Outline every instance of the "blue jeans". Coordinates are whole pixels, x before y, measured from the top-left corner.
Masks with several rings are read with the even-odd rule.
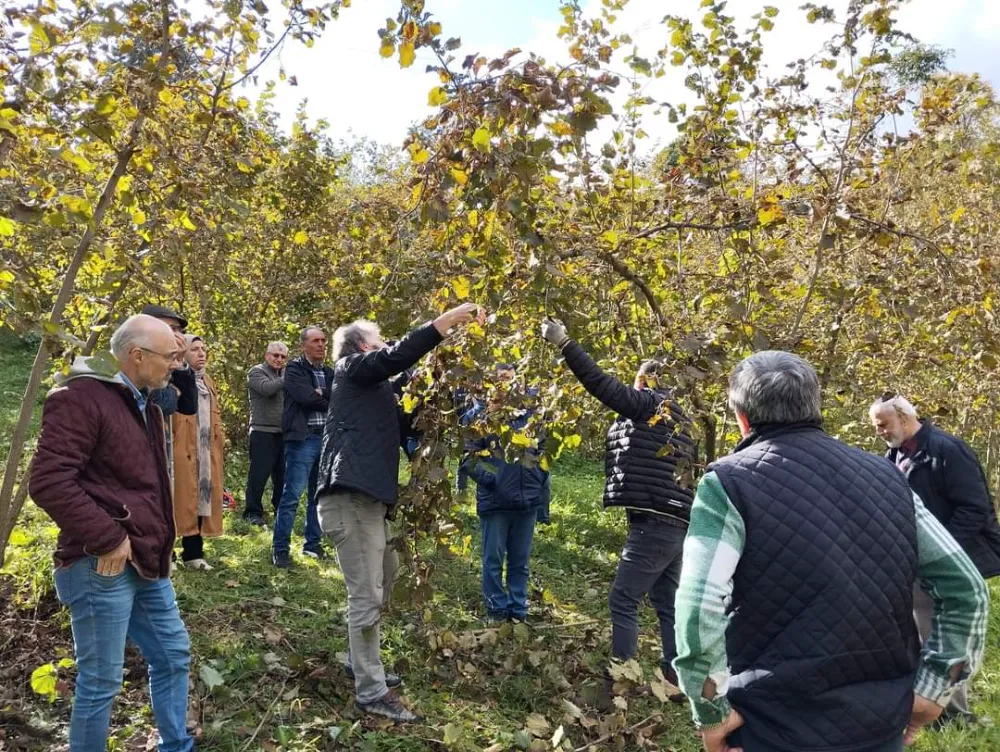
[[[318,521],[316,492],[319,461],[323,437],[313,434],[302,440],[288,440],[284,441],[285,469],[283,490],[275,520],[272,546],[275,553],[289,553],[291,538],[302,492],[308,489],[306,516],[304,525],[305,551],[320,550],[322,533]]]
[[[96,573],[96,557],[86,557],[54,572],[58,597],[70,610],[78,673],[70,729],[70,752],[106,752],[112,704],[122,685],[126,637],[137,645],[148,664],[151,703],[160,736],[160,752],[188,752],[195,749],[194,742],[186,730],[190,657],[190,641],[179,612],[170,579],[145,580],[129,565],[118,576],[106,577]]]
[[[531,509],[523,512],[503,511],[481,515],[482,549],[482,590],[488,615],[495,618],[524,617],[528,614],[528,596],[529,562],[537,510]],[[506,590],[502,576],[505,557],[507,565]]]

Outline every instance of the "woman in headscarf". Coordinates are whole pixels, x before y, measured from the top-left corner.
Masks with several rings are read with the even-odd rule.
[[[185,567],[202,570],[213,569],[204,558],[203,536],[214,537],[222,534],[223,512],[222,500],[224,479],[223,468],[224,437],[216,387],[206,372],[207,350],[201,336],[185,335],[189,345],[186,356],[188,364],[195,373],[198,392],[198,409],[195,415],[173,414],[172,421],[174,448],[174,515],[178,538],[182,538],[182,562]]]

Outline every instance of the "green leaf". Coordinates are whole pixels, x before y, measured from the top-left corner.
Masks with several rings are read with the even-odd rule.
[[[223,677],[218,670],[208,664],[202,664],[199,671],[199,675],[206,688],[210,691],[219,686],[224,685],[225,681]]]
[[[472,140],[473,146],[477,149],[484,152],[489,152],[491,149],[491,139],[492,135],[488,128],[484,127],[480,127],[474,132]]]
[[[13,221],[4,217],[0,217],[0,236],[5,236],[9,237],[14,235],[15,229],[15,225]]]
[[[449,723],[444,728],[444,732],[443,743],[449,746],[454,744],[461,739],[464,730],[460,725],[453,723]]]
[[[49,49],[52,45],[52,41],[47,31],[41,23],[36,22],[31,24],[31,33],[29,39],[29,44],[31,55],[38,55]]]
[[[111,94],[105,93],[99,96],[95,103],[94,108],[95,113],[99,115],[106,116],[112,114],[117,108],[117,101]]]

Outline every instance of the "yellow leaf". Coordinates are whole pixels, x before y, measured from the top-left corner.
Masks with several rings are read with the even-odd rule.
[[[164,104],[169,106],[174,99],[174,94],[168,89],[164,88],[159,91],[158,96],[159,101]]]
[[[132,213],[132,217],[133,221],[136,225],[143,225],[146,221],[146,217],[145,213],[141,210],[137,209]]]
[[[966,211],[965,207],[959,206],[951,216],[951,222],[956,223],[965,215]]]
[[[394,54],[395,48],[394,42],[390,38],[385,37],[382,42],[379,51],[382,58],[389,58]]]
[[[400,48],[399,58],[400,66],[404,68],[410,67],[413,63],[415,59],[415,50],[414,45],[410,42],[405,42]]]
[[[516,432],[511,435],[510,440],[511,444],[518,447],[527,448],[531,447],[533,443],[531,438],[522,432]]]
[[[481,151],[488,152],[490,151],[491,143],[491,134],[488,128],[484,127],[480,127],[475,132],[472,139],[473,146]]]
[[[14,222],[9,219],[4,217],[0,217],[0,236],[13,236],[15,229]]]
[[[441,87],[435,87],[430,90],[428,97],[428,104],[433,107],[439,106],[444,104],[449,100],[446,91]]]
[[[430,154],[427,150],[418,146],[415,148],[411,147],[411,157],[414,163],[418,164],[422,164],[428,161]]]
[[[458,299],[463,300],[468,298],[471,292],[471,284],[467,277],[463,276],[460,276],[452,282],[451,286]]]
[[[32,672],[30,680],[31,688],[36,693],[48,697],[52,700],[56,697],[57,670],[54,665],[50,663],[38,667]]]
[[[442,27],[441,23],[437,22],[431,22],[427,27],[428,32],[433,36],[440,35],[442,31]]]
[[[293,243],[297,245],[302,245],[306,244],[309,240],[309,235],[303,230],[298,230],[293,237]]]
[[[196,225],[195,225],[186,213],[182,215],[180,222],[182,226],[186,229],[193,231],[197,229]]]
[[[464,186],[468,181],[468,176],[464,171],[454,168],[449,171],[452,177],[459,185]]]
[[[420,400],[415,395],[405,394],[400,402],[405,414],[412,414],[418,405]]]
[[[344,8],[349,8],[351,5],[351,0],[341,0],[341,7]]]
[[[773,223],[782,216],[782,212],[780,204],[772,203],[761,208],[758,212],[758,219],[760,224],[765,227]]]

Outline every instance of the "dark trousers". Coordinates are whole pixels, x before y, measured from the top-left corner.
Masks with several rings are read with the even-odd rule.
[[[285,465],[282,434],[251,431],[249,435],[249,456],[250,462],[245,495],[245,509],[243,515],[243,519],[264,518],[262,499],[268,477],[272,482],[271,505],[276,514],[281,498],[284,480]]]
[[[203,537],[200,532],[204,518],[199,516],[198,523],[199,533],[194,535],[183,536],[181,540],[182,546],[182,561],[185,562],[204,558],[204,544]]]
[[[609,597],[612,626],[612,655],[615,659],[626,660],[635,657],[638,649],[638,606],[647,594],[659,618],[663,654],[662,661],[666,668],[677,655],[674,631],[674,600],[680,577],[683,545],[687,527],[675,525],[654,514],[629,512],[629,532]]]

